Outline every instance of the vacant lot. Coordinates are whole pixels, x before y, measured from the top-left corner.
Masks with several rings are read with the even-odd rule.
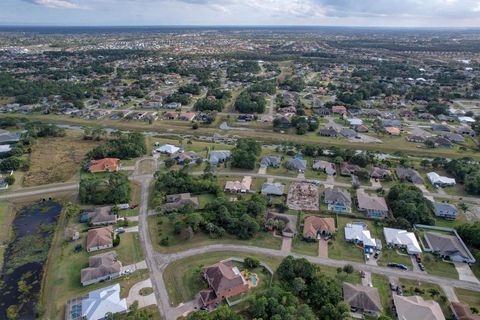
[[[76,176],[80,169],[80,165],[84,160],[85,154],[96,146],[102,142],[88,141],[83,140],[80,134],[75,132],[67,131],[66,137],[50,138],[39,138],[32,149],[30,156],[31,165],[29,171],[24,175],[23,185],[27,187],[35,186],[52,183],[64,182],[70,180]]]
[[[0,271],[3,264],[3,256],[5,248],[7,243],[10,238],[11,224],[13,220],[15,212],[11,204],[4,202],[0,202]]]

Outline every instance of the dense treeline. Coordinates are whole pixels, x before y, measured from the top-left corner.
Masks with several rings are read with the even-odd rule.
[[[274,80],[267,80],[255,83],[247,89],[251,92],[264,92],[269,94],[272,95],[276,93],[276,84]]]
[[[97,174],[90,174],[82,176],[79,188],[79,198],[82,203],[95,204],[95,205],[106,204],[112,204],[129,203],[130,197],[131,187],[127,176],[122,172],[113,172],[115,173]]]
[[[306,85],[304,79],[301,77],[293,77],[291,78],[286,79],[281,83],[281,87],[284,89],[297,92],[300,92],[304,90]]]
[[[393,224],[399,227],[410,227],[416,224],[421,224],[434,225],[435,221],[433,217],[433,210],[432,203],[423,196],[423,192],[416,186],[409,184],[397,184],[391,188],[386,198],[387,203],[393,214],[395,221]]]
[[[225,105],[230,98],[232,94],[228,91],[217,88],[215,89],[210,89],[207,93],[207,98],[198,99],[193,108],[198,111],[222,111]],[[210,97],[215,97],[215,99],[208,98]]]
[[[445,168],[447,172],[453,175],[457,181],[457,182],[464,183],[465,191],[470,194],[476,195],[480,195],[480,165],[476,162],[469,158],[464,158],[462,159],[458,159],[452,160],[445,164]]]
[[[243,81],[248,79],[249,77],[248,73],[249,74],[255,74],[261,71],[260,67],[257,61],[243,61],[235,65],[230,65],[227,69],[227,77],[232,80],[236,80]]]
[[[112,140],[110,140],[87,153],[87,159],[99,159],[109,157],[117,158],[122,159],[129,159],[133,158],[140,157],[146,154],[147,150],[144,137],[141,133],[130,133],[121,136]]]
[[[217,195],[221,193],[221,189],[218,185],[218,182],[215,176],[211,175],[193,176],[184,171],[172,171],[157,175],[155,185],[156,192],[166,194],[191,193],[195,194],[206,193],[211,193]]]
[[[266,106],[266,101],[264,97],[260,95],[255,94],[248,91],[243,91],[237,98],[235,102],[235,110],[242,113],[264,113]]]
[[[238,139],[236,146],[233,150],[231,158],[231,164],[233,168],[238,168],[252,170],[255,168],[258,158],[261,152],[261,146],[257,141],[248,138]]]

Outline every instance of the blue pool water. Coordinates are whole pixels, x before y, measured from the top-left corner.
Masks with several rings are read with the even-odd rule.
[[[257,285],[257,279],[256,275],[250,275],[250,279],[251,283],[255,286]]]

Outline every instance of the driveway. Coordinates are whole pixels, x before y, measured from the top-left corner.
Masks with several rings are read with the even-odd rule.
[[[368,285],[372,283],[372,281],[371,272],[364,272],[365,276],[361,280],[363,286],[370,286]]]
[[[267,172],[267,168],[265,167],[260,167],[258,171],[258,174],[265,175]]]
[[[441,287],[443,290],[448,300],[448,301],[453,302],[459,302],[459,301],[456,295],[454,288],[450,286],[442,285]]]
[[[471,282],[480,283],[480,282],[473,273],[469,265],[465,263],[463,263],[455,262],[454,264],[457,271],[459,275],[459,279],[462,280]]]
[[[125,228],[125,232],[129,233],[133,232],[137,232],[139,231],[139,227],[137,226],[133,226],[131,227]]]
[[[144,260],[142,261],[137,263],[124,266],[121,267],[121,274],[122,274],[127,270],[129,270],[131,274],[132,273],[138,270],[143,269],[147,269],[146,261]]]
[[[150,294],[145,296],[140,295],[140,290],[143,288],[152,288],[152,283],[150,279],[148,279],[139,282],[133,285],[129,291],[128,297],[127,298],[127,302],[128,306],[130,306],[136,301],[138,301],[138,309],[143,308],[150,305],[154,305],[158,302],[156,302],[155,294],[153,293]]]
[[[321,257],[328,258],[328,241],[324,240],[325,239],[320,239],[318,243],[318,256]]]
[[[284,237],[282,238],[282,242],[281,251],[284,252],[291,252],[292,240],[292,238],[288,237]]]

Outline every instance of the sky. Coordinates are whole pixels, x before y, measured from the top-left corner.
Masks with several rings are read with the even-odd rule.
[[[175,25],[308,25],[331,26],[376,26],[401,27],[480,27],[480,0],[0,0],[0,24],[5,25],[94,26]]]

